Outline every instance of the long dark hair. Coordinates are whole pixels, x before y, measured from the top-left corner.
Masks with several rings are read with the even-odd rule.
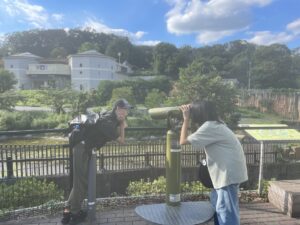
[[[205,100],[203,101],[196,101],[191,104],[190,114],[192,122],[193,123],[199,127],[204,123],[207,121],[216,121],[222,123],[223,123],[218,114],[216,106],[214,102]]]

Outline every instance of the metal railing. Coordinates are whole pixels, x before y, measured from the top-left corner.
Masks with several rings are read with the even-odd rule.
[[[70,170],[72,159],[72,152],[69,148],[69,144],[53,145],[14,145],[0,144],[0,178],[21,177],[44,176],[63,175],[70,174]],[[97,165],[98,171],[102,171],[106,170],[113,171],[119,171],[139,169],[147,167],[164,167],[165,159],[165,140],[144,140],[142,141],[129,141],[126,145],[121,145],[114,143],[110,143],[97,151]],[[290,144],[277,142],[275,143],[265,143],[264,163],[275,163],[282,160],[283,151]],[[260,148],[260,144],[251,138],[242,142],[246,158],[248,164],[255,164],[259,162]],[[182,162],[183,167],[190,166],[196,166],[199,161],[204,155],[203,150],[197,150],[188,145],[183,147]],[[0,132],[0,135],[22,135],[32,133],[41,133],[56,132],[53,130],[40,130],[39,132],[35,131],[26,131]],[[165,132],[164,128],[159,129],[149,128],[147,130]],[[138,132],[144,128],[136,128],[128,131]],[[55,131],[57,132],[66,132],[63,128]]]
[[[46,198],[41,194],[40,196],[35,192],[31,196],[24,191],[17,195],[10,191],[8,185],[14,184],[15,182],[24,178],[57,176],[66,175],[72,178],[72,152],[68,144],[54,145],[16,145],[0,144],[0,195],[5,196],[7,191],[12,195],[10,199],[17,199],[23,197],[21,193],[26,193],[26,199],[37,199]],[[153,140],[151,136],[142,140],[128,141],[125,145],[120,145],[114,142],[109,143],[96,151],[97,157],[97,171],[104,173],[107,171],[124,171],[137,170],[151,167],[156,168],[165,168],[165,155],[166,147],[164,139]],[[266,143],[264,149],[264,163],[267,164],[280,162],[284,160],[284,156],[286,149],[290,148],[290,143],[283,143],[278,142],[274,143]],[[182,167],[196,167],[201,158],[205,157],[204,149],[196,149],[189,145],[184,145],[182,150],[181,157],[181,163]],[[249,164],[258,164],[260,155],[260,144],[252,139],[247,139],[242,142],[248,166]],[[35,131],[26,131],[0,132],[0,136],[4,135],[8,136],[13,135],[22,135],[30,133],[34,133],[38,134],[42,133],[55,132],[54,130],[40,130],[39,132]],[[159,133],[163,136],[166,130],[165,128],[150,128],[148,131]],[[131,130],[129,128],[127,132],[139,132],[147,128],[136,128]],[[0,201],[0,221],[1,219],[1,211],[5,206],[6,203]],[[55,130],[59,133],[67,131],[63,129]],[[67,192],[63,194],[67,197]],[[23,203],[20,201],[20,207]]]
[[[16,178],[38,176],[46,176],[69,175],[71,162],[69,144],[61,145],[0,145],[0,178],[9,178],[14,177]],[[162,168],[165,166],[165,140],[156,140],[154,141],[131,141],[126,144],[122,145],[114,143],[110,143],[96,151],[97,155],[97,171],[121,171],[141,169],[149,167]],[[288,148],[289,143],[265,143],[264,164],[275,163],[283,159],[282,152]],[[182,159],[182,167],[192,167],[197,165],[201,158],[205,157],[203,149],[196,149],[189,145],[183,147],[181,161]],[[256,142],[242,142],[246,158],[247,164],[255,164],[259,163],[260,149],[260,144]]]

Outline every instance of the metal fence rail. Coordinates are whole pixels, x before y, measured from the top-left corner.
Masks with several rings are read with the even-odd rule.
[[[62,145],[0,145],[0,178],[9,178],[14,177],[19,178],[23,177],[68,175],[70,166],[70,153],[68,144]],[[104,147],[96,151],[97,155],[97,171],[122,171],[140,169],[150,167],[161,168],[165,166],[165,140],[157,140],[155,141],[135,141],[122,145],[114,143],[109,143]],[[265,143],[264,164],[275,163],[282,160],[284,150],[288,149],[291,144],[285,143]],[[203,149],[196,149],[189,145],[182,146],[182,154],[181,161],[182,167],[189,167],[196,166],[201,159],[205,157]],[[260,147],[259,143],[252,141],[242,143],[246,158],[247,164],[255,164],[259,163]]]

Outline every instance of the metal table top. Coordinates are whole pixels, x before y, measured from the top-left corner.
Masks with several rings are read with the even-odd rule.
[[[158,204],[144,205],[136,207],[135,212],[144,219],[153,223],[167,225],[191,225],[200,224],[206,222],[212,218],[215,212],[210,202],[206,201],[200,201],[196,202],[183,202],[178,206],[170,206],[164,203],[162,204]]]

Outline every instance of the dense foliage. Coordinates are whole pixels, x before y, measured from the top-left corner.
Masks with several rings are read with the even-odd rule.
[[[19,95],[13,90],[14,86],[17,82],[17,81],[15,78],[13,73],[7,71],[0,68],[0,109],[4,110],[8,110],[11,111],[13,106],[20,100],[21,100],[21,96]]]
[[[148,180],[146,181],[142,179],[143,180],[137,181],[131,181],[128,186],[126,191],[127,195],[132,196],[142,196],[146,195],[165,194],[166,192],[166,178],[161,176],[156,179],[152,181]],[[192,181],[194,182],[186,183],[188,182],[181,183],[180,187],[181,189],[181,193],[201,193],[207,191],[209,191],[209,189],[204,187],[199,181]]]
[[[237,90],[234,86],[223,83],[221,77],[208,70],[206,70],[203,64],[194,62],[186,68],[181,70],[179,80],[174,83],[174,87],[170,94],[170,98],[168,100],[170,105],[177,105],[186,104],[194,101],[201,100],[210,100],[216,102],[220,115],[225,121],[229,126],[234,126],[238,123],[239,119],[237,112],[236,99],[237,101]],[[202,70],[205,70],[207,74],[203,74]]]
[[[237,89],[227,84],[223,79],[237,79],[239,88],[299,88],[300,82],[299,76],[300,72],[300,56],[282,44],[275,44],[268,46],[259,46],[242,41],[237,41],[198,48],[193,48],[189,46],[177,47],[168,43],[160,43],[155,46],[135,46],[126,38],[96,32],[92,30],[84,30],[72,29],[68,31],[57,29],[52,30],[32,30],[7,34],[0,48],[0,56],[25,52],[29,52],[45,58],[65,58],[69,55],[93,49],[124,62],[129,62],[134,70],[133,76],[156,76],[156,79],[143,80],[138,78],[121,81],[102,81],[96,90],[89,92],[77,92],[68,87],[62,90],[52,89],[29,91],[17,91],[11,90],[16,81],[12,74],[0,69],[0,106],[2,110],[13,110],[14,105],[41,106],[50,107],[55,114],[40,115],[34,118],[26,113],[12,113],[11,115],[1,112],[0,125],[2,129],[13,129],[41,127],[47,128],[60,127],[70,118],[81,113],[85,113],[86,109],[92,107],[109,108],[117,98],[126,97],[132,105],[143,105],[149,108],[170,105],[178,105],[200,99],[207,99],[216,101],[222,116],[229,125],[234,125],[239,121],[239,116],[236,112],[236,103]],[[144,114],[130,119],[134,125],[150,123]],[[262,102],[266,107],[270,107],[271,102]],[[66,113],[65,117],[60,115]],[[21,122],[16,122],[17,118]]]
[[[67,114],[58,114],[47,112],[31,112],[29,111],[21,112],[15,111],[17,112],[10,112],[0,111],[0,130],[18,130],[39,129],[62,128],[67,128],[68,124],[68,120],[69,122],[71,118],[71,116]]]
[[[126,38],[117,36],[110,34],[98,33],[92,30],[86,30],[72,29],[68,31],[60,29],[54,29],[50,30],[34,30],[11,33],[6,35],[3,43],[0,47],[0,56],[25,52],[30,52],[39,56],[47,58],[64,58],[69,55],[88,50],[94,49],[102,53],[120,60],[121,63],[125,61],[130,63],[135,71],[134,75],[157,74],[164,75],[175,81],[178,78],[180,69],[186,67],[194,61],[196,61],[202,64],[202,74],[212,70],[222,78],[233,78],[238,80],[241,87],[262,88],[299,88],[300,58],[296,53],[281,44],[275,44],[268,46],[260,46],[252,44],[239,40],[226,43],[198,48],[193,48],[189,46],[184,46],[179,48],[169,43],[160,43],[155,46],[142,46],[134,45]]]
[[[35,178],[27,178],[25,179],[19,179],[13,184],[6,184],[4,183],[0,184],[0,189],[2,193],[6,193],[0,195],[0,213],[10,209],[25,208],[39,205],[44,204],[50,201],[55,201],[59,202],[63,200],[63,191],[58,189],[56,185],[52,182],[46,182],[46,180],[41,181]]]

